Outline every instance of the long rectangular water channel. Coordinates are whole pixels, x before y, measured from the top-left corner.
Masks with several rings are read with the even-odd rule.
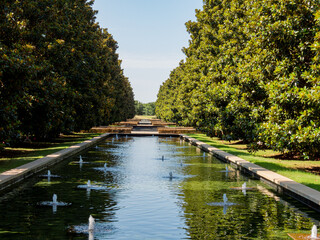
[[[148,137],[132,137],[124,136],[110,138],[97,146],[81,154],[82,164],[78,155],[50,169],[52,177],[36,176],[30,179],[22,186],[0,197],[0,239],[20,240],[29,239],[60,239],[190,239],[290,239],[286,233],[310,233],[313,224],[318,225],[320,218],[316,213],[291,199],[276,195],[267,185],[243,175],[237,171],[178,138]],[[95,220],[94,231],[88,233],[88,219],[91,214]],[[51,203],[55,193],[58,203],[64,202],[66,206]],[[87,187],[89,179],[92,187]],[[241,189],[245,182],[247,188]]]

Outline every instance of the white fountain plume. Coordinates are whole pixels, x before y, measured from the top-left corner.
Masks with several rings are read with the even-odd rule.
[[[88,230],[90,232],[94,232],[95,223],[95,219],[90,215],[89,219],[89,223]]]
[[[50,170],[47,170],[47,174],[41,175],[39,175],[39,177],[43,177],[48,178],[48,180],[50,183],[50,179],[53,178],[59,178],[60,176],[52,174]]]
[[[94,233],[90,231],[89,232],[88,240],[94,240]]]
[[[203,156],[204,158],[206,155],[204,151]]]
[[[53,195],[52,201],[53,199],[52,204],[52,209],[53,213],[56,213],[57,211],[58,202],[57,201],[57,196],[58,195],[54,194]]]
[[[311,232],[311,239],[318,239],[317,234],[317,226],[315,225],[313,225]]]
[[[53,213],[56,213],[57,211],[57,207],[60,206],[70,206],[71,204],[72,203],[58,202],[57,199],[57,195],[55,194],[53,194],[52,199],[52,201],[45,201],[40,203],[40,205],[45,206],[52,206]]]
[[[54,214],[57,212],[57,205],[52,205],[52,210]]]
[[[107,163],[105,163],[104,166],[104,171],[107,171]]]
[[[87,188],[86,191],[86,195],[88,199],[90,198],[91,190],[91,188]]]
[[[83,163],[83,161],[82,156],[80,154],[79,159],[79,166],[81,170]]]
[[[53,205],[57,205],[57,195],[55,194],[53,194],[53,198],[51,199],[53,199],[52,203]]]
[[[242,188],[242,192],[246,197],[246,190],[247,192],[246,183],[245,181],[244,183],[241,188]]]
[[[223,214],[226,215],[228,207],[226,206],[228,205],[223,205]]]
[[[223,195],[223,201],[224,205],[226,205],[228,200],[228,199],[225,193]]]
[[[47,177],[47,181],[50,182],[51,180],[51,172],[52,171],[48,170]]]
[[[228,172],[229,172],[228,166],[227,165],[225,169],[227,173]]]
[[[91,190],[105,190],[106,188],[106,187],[101,185],[91,184],[91,181],[89,180],[88,179],[87,184],[82,185],[78,185],[77,188],[84,189],[88,190],[86,191],[89,192]]]
[[[229,202],[227,196],[225,192],[223,195],[223,202],[215,202],[207,203],[208,205],[213,206],[222,206],[223,208],[223,213],[226,214],[227,212],[228,207],[235,205],[237,204],[235,203]]]

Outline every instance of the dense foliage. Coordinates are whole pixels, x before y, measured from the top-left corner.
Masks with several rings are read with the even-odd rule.
[[[186,23],[187,29],[191,36],[188,47],[183,49],[187,59],[181,62],[179,66],[171,72],[170,78],[160,87],[156,104],[156,115],[165,120],[174,121],[180,124],[194,126],[211,136],[217,136],[227,139],[242,139],[253,150],[263,147],[268,147],[278,151],[294,154],[299,154],[307,158],[311,156],[319,156],[320,132],[320,83],[319,79],[320,25],[319,2],[314,0],[259,0],[255,1],[237,0],[204,0],[203,10],[197,10],[195,23],[190,21]]]
[[[135,111],[137,115],[141,115],[154,116],[155,114],[155,102],[145,103],[143,103],[139,101],[135,100]]]
[[[117,44],[110,33],[100,27],[95,21],[95,12],[92,8],[93,1],[79,0],[31,0],[27,1],[9,0],[2,0],[0,6],[0,142],[11,142],[22,136],[35,136],[39,138],[45,138],[57,135],[61,132],[88,129],[93,126],[123,120],[134,116],[134,99],[132,89],[128,80],[123,74],[118,56],[116,52]]]

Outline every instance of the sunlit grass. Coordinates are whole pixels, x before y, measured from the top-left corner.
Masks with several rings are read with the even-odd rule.
[[[5,156],[5,153],[2,153],[3,157],[0,157],[0,173],[33,161],[51,154],[87,140],[100,135],[101,134],[83,133],[78,133],[76,134],[64,136],[55,140],[55,141],[43,143],[46,146],[40,148],[37,146],[33,147],[30,144],[30,147],[12,148],[5,148],[5,150],[10,151],[10,156]]]
[[[263,167],[289,178],[297,182],[301,183],[319,191],[320,191],[320,176],[312,173],[307,172],[303,169],[314,167],[320,167],[320,161],[312,161],[281,159],[271,157],[280,154],[271,150],[263,151],[259,151],[254,154],[249,153],[246,149],[246,146],[243,144],[239,144],[235,141],[230,143],[216,138],[211,138],[203,134],[188,134],[189,136],[197,139],[210,145],[218,148],[226,152],[227,152]]]

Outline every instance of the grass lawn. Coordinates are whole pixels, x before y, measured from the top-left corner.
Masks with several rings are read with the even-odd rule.
[[[246,149],[246,145],[235,141],[230,142],[221,140],[217,138],[212,138],[208,137],[204,134],[188,134],[188,136],[195,138],[210,145],[218,148],[224,151],[242,158],[284,176],[289,178],[295,181],[308,186],[319,191],[320,191],[320,161],[280,159],[276,157],[281,153],[270,150],[263,151],[259,151],[253,154],[249,153]]]
[[[70,135],[62,135],[58,138],[54,139],[49,142],[37,142],[27,143],[21,147],[13,148],[5,147],[4,151],[0,152],[0,173],[8,170],[22,165],[43,157],[45,156],[69,147],[76,144],[100,135],[101,134],[83,133],[77,133]]]

